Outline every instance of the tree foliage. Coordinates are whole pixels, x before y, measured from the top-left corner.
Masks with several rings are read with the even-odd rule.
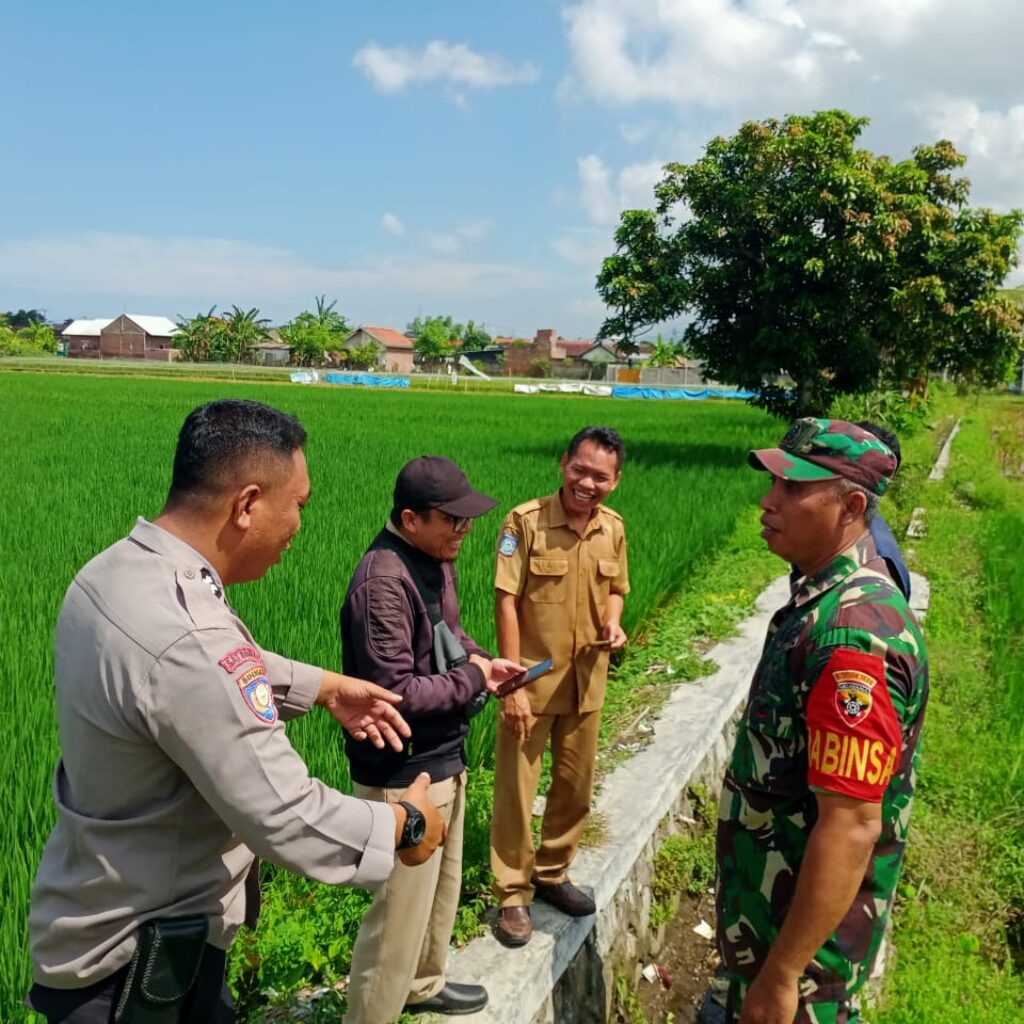
[[[181,358],[187,361],[241,362],[253,345],[267,340],[269,319],[260,318],[258,307],[245,310],[233,305],[230,312],[221,317],[214,316],[214,306],[205,314],[198,314],[189,320],[178,316],[178,331],[174,337],[173,346],[181,352]]]
[[[492,337],[481,325],[477,326],[473,320],[469,320],[460,335],[461,343],[461,349],[467,351],[474,351],[483,349],[492,344]]]
[[[173,345],[181,354],[181,359],[192,362],[201,362],[213,360],[213,351],[219,351],[221,347],[218,338],[223,329],[223,319],[214,316],[215,305],[205,314],[200,314],[188,319],[178,315],[177,332],[174,336]]]
[[[316,311],[303,311],[281,329],[281,338],[292,348],[292,361],[303,366],[313,366],[322,364],[326,352],[344,350],[346,340],[352,330],[348,322],[335,308],[337,299],[327,304],[323,295],[315,299]]]
[[[1020,345],[1020,312],[995,291],[1016,261],[1023,214],[967,208],[969,182],[955,173],[965,160],[948,141],[915,148],[912,158],[896,163],[855,146],[867,122],[840,110],[744,124],[733,138],[712,140],[697,163],[669,165],[655,192],[655,210],[625,211],[616,234],[616,252],[605,260],[596,286],[613,312],[598,336],[629,341],[652,325],[684,314],[690,316],[682,341],[715,378],[760,392],[755,402],[782,416],[825,412],[836,395],[871,390],[884,380],[923,395],[930,370],[946,369],[987,384],[1004,379]]]
[[[22,309],[0,313],[0,318],[11,330],[18,331],[27,328],[44,325],[46,321],[45,310],[33,309],[28,310]]]
[[[0,356],[34,356],[53,355],[57,351],[58,340],[52,327],[42,322],[32,320],[22,321],[23,326],[16,329],[8,314],[0,314]]]
[[[665,342],[659,333],[645,365],[652,368],[672,368],[678,366],[683,354],[680,350],[678,343]]]
[[[450,357],[459,346],[465,329],[462,325],[455,322],[451,316],[418,317],[408,324],[406,333],[413,338],[416,355],[422,362],[431,362]]]

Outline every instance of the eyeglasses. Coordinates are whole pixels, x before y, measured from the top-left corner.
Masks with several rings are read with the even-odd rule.
[[[441,512],[445,519],[456,533],[462,533],[467,531],[472,523],[472,519],[468,517],[459,518],[452,516],[445,512]]]
[[[420,517],[426,519],[428,514],[432,513],[436,513],[443,517],[454,532],[459,533],[465,532],[469,529],[472,522],[472,518],[466,517],[463,518],[455,517],[439,509],[431,509],[424,513],[419,513]]]

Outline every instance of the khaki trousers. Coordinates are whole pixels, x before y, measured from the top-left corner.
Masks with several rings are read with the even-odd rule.
[[[460,896],[466,778],[464,774],[431,785],[427,793],[442,814],[447,827],[447,841],[426,863],[410,868],[396,859],[392,874],[379,890],[362,920],[353,953],[348,994],[348,1009],[345,1019],[348,1024],[389,1024],[399,1016],[405,1004],[422,1002],[436,995],[444,985],[449,945]],[[404,790],[354,785],[355,797],[397,803]]]
[[[551,884],[565,882],[590,810],[601,710],[590,712],[537,716],[528,743],[510,734],[499,722],[496,748],[495,789],[491,836],[491,865],[495,880],[495,892],[502,907],[530,905],[534,890],[532,879]],[[531,829],[532,809],[542,765],[542,757],[550,735],[552,754],[552,779],[543,816],[540,847],[535,854]]]

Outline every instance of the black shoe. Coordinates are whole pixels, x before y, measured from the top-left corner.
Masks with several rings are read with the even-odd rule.
[[[431,1012],[446,1015],[464,1015],[476,1012],[484,1008],[488,1002],[487,990],[481,986],[446,982],[443,988],[431,998],[419,1003],[406,1005],[403,1009],[404,1013],[414,1014]]]
[[[596,906],[594,900],[575,886],[569,880],[555,884],[551,884],[534,881],[535,893],[537,898],[554,906],[569,916],[576,917],[584,917],[596,913]]]

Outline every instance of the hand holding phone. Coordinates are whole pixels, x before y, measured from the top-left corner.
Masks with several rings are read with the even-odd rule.
[[[507,680],[498,687],[495,692],[497,697],[505,697],[531,682],[537,678],[553,669],[553,660],[548,658],[534,666],[525,672]]]

